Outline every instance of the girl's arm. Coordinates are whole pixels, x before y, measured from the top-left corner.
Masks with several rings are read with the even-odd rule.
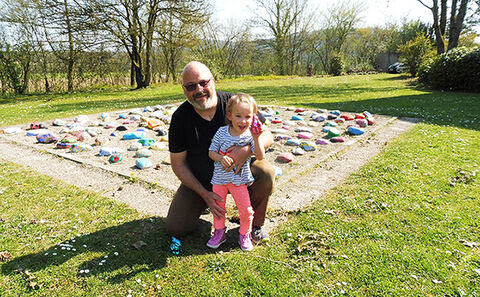
[[[252,135],[252,136],[254,143],[254,152],[255,158],[258,160],[260,160],[264,159],[265,155],[265,148],[263,143],[263,139],[261,136],[262,134],[258,135]]]
[[[210,150],[209,153],[209,157],[213,160],[221,163],[223,168],[228,167],[230,167],[234,162],[232,158],[227,155],[222,155],[214,151]]]

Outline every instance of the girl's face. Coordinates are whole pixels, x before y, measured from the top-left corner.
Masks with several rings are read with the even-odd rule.
[[[231,127],[237,136],[249,129],[253,119],[253,106],[245,102],[241,102],[233,107],[231,112],[227,112],[226,117],[231,121],[232,125]]]

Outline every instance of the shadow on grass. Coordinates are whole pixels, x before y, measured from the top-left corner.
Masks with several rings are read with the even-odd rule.
[[[180,255],[176,256],[171,253],[170,248],[171,239],[165,232],[163,218],[153,217],[146,219],[132,221],[119,225],[103,229],[93,233],[85,234],[66,240],[40,252],[17,257],[2,265],[2,274],[15,274],[20,270],[34,272],[47,269],[51,266],[63,266],[73,258],[81,257],[88,258],[77,266],[65,267],[65,271],[76,270],[79,276],[94,276],[107,274],[107,281],[113,283],[120,283],[133,277],[138,273],[157,270],[165,266],[169,257],[179,257],[215,253],[219,251],[210,249],[205,245],[210,235],[211,223],[201,219],[197,230],[191,234],[181,238],[182,248]],[[238,227],[227,232],[227,242],[218,249],[226,252],[232,249],[239,249],[236,239],[238,238]],[[88,269],[88,273],[83,272]]]

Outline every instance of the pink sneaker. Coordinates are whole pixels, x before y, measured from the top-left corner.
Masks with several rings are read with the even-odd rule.
[[[226,227],[222,229],[215,229],[213,235],[207,243],[206,245],[211,248],[215,249],[219,247],[220,245],[226,241],[226,234],[225,236]]]
[[[243,235],[240,234],[238,243],[243,251],[249,251],[253,250],[253,246],[250,233]]]

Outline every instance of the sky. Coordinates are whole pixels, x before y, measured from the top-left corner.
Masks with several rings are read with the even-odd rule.
[[[416,0],[349,0],[349,2],[358,3],[362,2],[364,5],[364,9],[361,15],[363,19],[361,26],[366,27],[377,25],[382,26],[388,23],[396,23],[400,24],[403,18],[410,20],[420,20],[427,23],[432,23],[433,19],[431,11],[422,5]],[[252,11],[255,7],[255,0],[213,0],[215,7],[213,16],[220,22],[231,21],[241,22],[242,19],[254,16]],[[336,0],[311,0],[311,2],[321,10],[325,9],[337,2]],[[480,28],[477,28],[476,32],[480,34]],[[431,1],[426,0],[425,3],[429,4]],[[476,39],[480,40],[480,37]]]

